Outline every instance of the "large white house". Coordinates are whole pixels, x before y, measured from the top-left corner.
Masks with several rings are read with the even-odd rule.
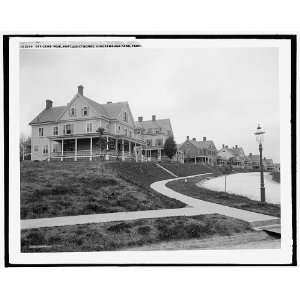
[[[63,160],[70,159],[74,160],[86,158],[91,160],[96,157],[103,156],[107,158],[112,157],[119,157],[123,159],[129,158],[133,158],[134,146],[145,146],[146,144],[141,135],[135,130],[136,126],[128,102],[108,102],[105,104],[100,104],[84,96],[83,91],[83,86],[80,85],[76,94],[66,106],[53,106],[52,100],[46,100],[46,107],[41,113],[30,122],[32,129],[31,149],[32,149],[31,160],[45,160],[56,159]],[[100,143],[98,128],[102,128],[101,142]]]

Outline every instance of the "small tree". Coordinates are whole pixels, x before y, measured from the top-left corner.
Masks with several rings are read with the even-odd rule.
[[[29,137],[27,137],[23,134],[21,134],[19,142],[20,148],[20,160],[30,160],[31,156],[31,138]]]
[[[171,160],[174,155],[175,155],[177,151],[177,147],[175,142],[173,136],[171,136],[165,141],[164,150],[165,153]]]
[[[104,134],[105,129],[100,127],[95,131],[97,132],[99,137],[98,143],[100,150],[101,153],[101,147],[102,137]]]

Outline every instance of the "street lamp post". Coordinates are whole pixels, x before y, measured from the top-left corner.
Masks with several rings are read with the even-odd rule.
[[[265,133],[259,123],[258,125],[256,133],[255,131],[256,139],[259,145],[260,159],[260,181],[261,201],[262,203],[266,202],[265,198],[265,194],[264,177],[264,172],[263,165],[262,152],[263,148],[262,146],[264,139],[264,135]]]

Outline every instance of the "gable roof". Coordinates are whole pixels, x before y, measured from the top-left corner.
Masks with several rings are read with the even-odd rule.
[[[47,122],[57,122],[62,115],[67,111],[72,103],[77,99],[83,99],[88,105],[92,107],[99,116],[103,116],[112,119],[116,119],[120,113],[122,109],[128,105],[128,102],[120,102],[105,104],[101,104],[87,97],[77,93],[72,99],[66,106],[55,106],[44,110],[28,124],[31,125]]]
[[[68,107],[66,106],[55,106],[57,107],[52,107],[48,109],[44,109],[41,113],[30,122],[29,125],[37,124],[46,122],[50,122],[57,121],[61,115],[65,110]]]
[[[187,140],[179,146],[182,147],[186,142],[190,142],[193,145],[198,149],[216,149],[215,146],[214,142],[212,140],[200,141],[190,140]]]
[[[111,118],[117,118],[120,113],[122,109],[128,105],[128,102],[115,102],[113,103],[109,103],[101,105],[103,108],[108,114]]]
[[[162,130],[171,131],[172,131],[172,129],[170,119],[157,119],[154,121],[150,120],[139,122],[140,121],[135,122],[135,125],[139,128],[145,129],[146,130],[150,129],[161,128]]]
[[[260,160],[260,155],[249,155],[245,158],[250,161],[255,161],[256,162]]]

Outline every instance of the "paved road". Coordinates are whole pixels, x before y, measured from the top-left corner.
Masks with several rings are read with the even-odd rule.
[[[191,176],[175,178],[156,182],[151,185],[151,188],[158,192],[171,198],[174,198],[188,205],[186,208],[173,209],[153,210],[144,211],[126,212],[111,213],[99,214],[83,215],[60,217],[35,219],[21,220],[21,229],[25,229],[71,225],[117,221],[133,220],[151,218],[158,218],[174,216],[189,216],[205,214],[213,214],[217,213],[249,222],[254,226],[260,226],[274,224],[278,224],[280,220],[274,217],[234,208],[208,202],[193,198],[179,193],[167,187],[166,184],[170,181],[210,174],[212,173],[205,173]]]

